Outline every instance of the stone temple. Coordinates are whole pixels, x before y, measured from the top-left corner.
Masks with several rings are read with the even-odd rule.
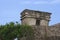
[[[47,12],[39,11],[27,9],[26,9],[22,11],[21,14],[21,24],[24,25],[30,25],[34,30],[34,35],[33,39],[29,38],[31,39],[28,38],[28,39],[25,37],[21,38],[21,40],[60,40],[60,26],[59,28],[60,24],[60,23],[59,23],[55,25],[49,26],[49,22],[51,17],[50,18],[51,14],[52,13]]]

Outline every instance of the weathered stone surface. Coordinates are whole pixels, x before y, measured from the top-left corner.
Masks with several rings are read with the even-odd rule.
[[[36,25],[36,21],[39,20],[40,20],[39,24],[40,23],[39,25],[43,26],[44,25],[44,26],[48,26],[50,18],[51,13],[39,11],[37,11],[25,9],[21,14],[21,23],[24,24],[32,25]],[[43,24],[43,25],[42,25],[42,24]]]

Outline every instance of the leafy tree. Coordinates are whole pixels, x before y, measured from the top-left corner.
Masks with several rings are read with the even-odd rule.
[[[8,23],[10,24],[0,25],[0,40],[13,40],[15,38],[22,38],[24,36],[28,36],[28,34],[31,38],[33,34],[33,30],[31,26],[27,25],[21,25],[18,23],[16,24],[12,22]]]

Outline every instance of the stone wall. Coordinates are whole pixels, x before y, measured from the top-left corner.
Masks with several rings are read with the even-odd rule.
[[[47,28],[45,27],[47,26],[32,26],[32,27],[34,30],[34,35],[35,36],[31,37],[29,35],[25,37],[24,37],[20,40],[60,40],[60,36],[54,35],[53,33],[51,34],[49,29]],[[47,30],[48,30],[48,31],[47,32]]]

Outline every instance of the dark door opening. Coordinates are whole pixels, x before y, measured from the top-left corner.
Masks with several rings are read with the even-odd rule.
[[[40,25],[40,20],[37,19],[36,21],[36,25]]]

